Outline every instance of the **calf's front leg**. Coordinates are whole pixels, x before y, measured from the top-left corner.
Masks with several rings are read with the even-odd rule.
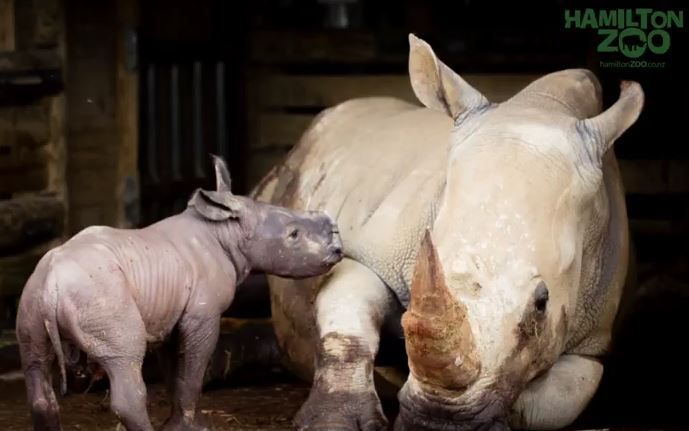
[[[220,320],[220,315],[206,316],[202,309],[197,312],[188,312],[182,319],[179,326],[179,342],[174,363],[174,376],[171,382],[173,389],[172,412],[163,429],[167,431],[176,430],[192,431],[208,430],[205,426],[200,423],[201,419],[196,407],[202,391],[205,372],[218,340]]]
[[[375,273],[360,263],[346,259],[334,268],[333,273],[320,290],[316,302],[316,314],[319,337],[316,356],[316,367],[313,384],[309,397],[296,416],[295,423],[299,429],[318,430],[382,430],[387,424],[373,382],[374,361],[379,345],[380,328],[388,313],[393,310],[394,296]]]

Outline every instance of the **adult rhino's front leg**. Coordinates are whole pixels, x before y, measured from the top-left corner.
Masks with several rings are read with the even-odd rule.
[[[582,413],[597,390],[603,371],[603,365],[597,360],[590,357],[565,354],[545,373],[531,382],[520,395],[513,406],[509,422],[514,429],[544,430],[552,430],[559,429],[569,426]]]
[[[322,287],[316,300],[316,314],[318,335],[314,381],[309,397],[296,416],[295,423],[300,430],[383,430],[387,425],[373,382],[374,361],[379,345],[380,328],[386,317],[394,308],[394,297],[384,284],[371,270],[355,261],[346,259],[335,268],[332,275]]]

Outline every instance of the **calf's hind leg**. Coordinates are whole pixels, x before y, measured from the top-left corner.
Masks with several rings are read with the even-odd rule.
[[[61,430],[59,415],[59,409],[52,385],[51,368],[54,358],[54,354],[45,331],[36,333],[30,340],[22,331],[18,329],[19,346],[28,399],[34,430],[39,431],[56,431]],[[42,335],[36,339],[35,335]]]
[[[360,263],[346,259],[334,268],[332,276],[325,282],[316,299],[316,311],[318,335],[314,381],[309,397],[294,420],[299,429],[318,430],[382,430],[387,424],[373,381],[374,362],[379,346],[380,329],[386,317],[394,307],[394,296],[375,273]]]
[[[65,312],[63,314],[68,332],[79,347],[102,367],[108,375],[110,387],[110,408],[128,431],[152,431],[153,427],[149,419],[146,408],[147,391],[142,375],[143,360],[146,352],[146,332],[144,323],[133,302],[124,304],[121,308],[105,308],[95,307],[88,309],[88,316],[82,310],[79,314],[77,307],[66,299],[63,304]],[[126,330],[123,330],[122,322],[126,322]]]

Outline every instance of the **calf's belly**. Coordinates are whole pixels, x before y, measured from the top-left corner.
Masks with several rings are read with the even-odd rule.
[[[161,342],[168,338],[181,318],[187,298],[183,291],[177,292],[172,289],[166,289],[170,291],[156,294],[154,292],[145,297],[138,300],[137,305],[146,329],[146,341],[149,343],[156,343]]]

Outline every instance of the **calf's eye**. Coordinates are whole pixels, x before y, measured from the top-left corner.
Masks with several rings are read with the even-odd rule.
[[[299,231],[297,228],[293,228],[293,229],[289,231],[288,238],[292,239],[290,240],[295,240],[297,239],[299,235]]]

